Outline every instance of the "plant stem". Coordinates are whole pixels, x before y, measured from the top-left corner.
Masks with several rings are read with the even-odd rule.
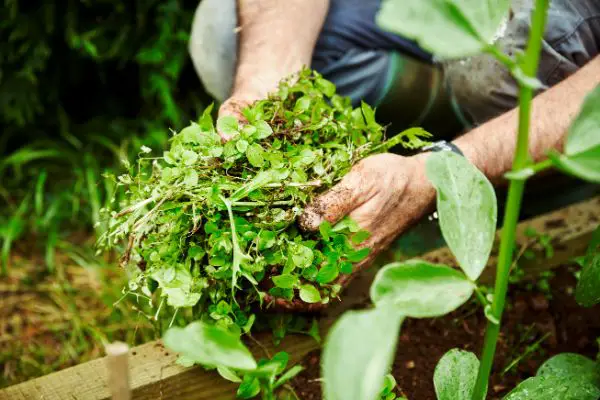
[[[232,202],[231,205],[232,207],[251,206],[249,207],[256,206],[262,206],[269,205],[273,206],[292,205],[294,204],[294,200],[289,200],[287,201],[276,201],[272,202],[250,201],[244,201]]]
[[[547,159],[534,164],[530,167],[533,170],[534,174],[552,167],[554,165],[551,159]]]
[[[515,243],[515,233],[519,216],[525,180],[511,180],[509,186],[502,230],[494,294],[492,305],[492,314],[497,323],[488,320],[484,341],[484,345],[477,379],[473,393],[473,400],[485,400],[486,393],[495,353],[500,328],[500,324],[505,304],[511,264]],[[522,70],[529,77],[536,77],[546,19],[549,0],[536,0],[532,18],[531,31]],[[531,87],[520,84],[519,103],[519,121],[517,141],[512,170],[517,171],[526,167],[529,162],[528,150],[529,130],[533,92]]]

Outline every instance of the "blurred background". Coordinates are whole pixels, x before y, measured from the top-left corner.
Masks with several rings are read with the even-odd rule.
[[[0,386],[5,386],[100,356],[104,341],[121,339],[134,344],[157,337],[160,331],[137,302],[120,298],[125,279],[115,261],[95,254],[95,229],[100,229],[102,209],[111,198],[120,195],[110,178],[123,172],[143,144],[158,151],[167,143],[171,129],[179,130],[211,103],[194,71],[187,49],[191,20],[200,0],[108,0],[30,1],[4,0],[0,10],[0,183]]]

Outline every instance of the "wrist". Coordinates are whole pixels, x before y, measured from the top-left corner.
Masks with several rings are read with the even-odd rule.
[[[420,202],[423,209],[423,214],[427,213],[435,204],[436,192],[435,188],[427,177],[426,170],[426,161],[430,153],[420,153],[409,158],[413,160],[413,176],[410,182],[410,184],[415,201]]]

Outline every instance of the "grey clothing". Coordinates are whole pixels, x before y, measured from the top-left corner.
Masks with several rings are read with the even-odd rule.
[[[551,87],[575,72],[600,53],[600,0],[552,0],[549,11],[545,32],[538,74],[538,78],[545,87]],[[518,101],[518,87],[511,75],[497,60],[486,54],[467,59],[448,63],[445,67],[446,76],[455,97],[465,113],[476,123],[482,123],[516,106]],[[513,55],[519,51],[524,51],[529,33],[531,9],[533,0],[513,0],[514,13],[508,24],[504,35],[497,42],[506,54]]]

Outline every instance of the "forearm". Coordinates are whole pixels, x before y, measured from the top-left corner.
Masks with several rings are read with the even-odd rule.
[[[238,10],[240,25],[240,37],[238,53],[238,63],[232,92],[248,94],[256,98],[264,97],[269,91],[275,89],[282,78],[300,70],[305,65],[310,65],[314,47],[327,13],[329,0],[238,0]]]
[[[600,83],[600,55],[576,73],[562,82],[537,96],[533,101],[529,143],[529,153],[532,160],[536,162],[546,158],[546,153],[552,149],[561,150],[570,124],[580,109],[586,94]],[[514,109],[478,127],[457,139],[453,142],[464,152],[466,157],[485,173],[488,178],[494,183],[501,182],[505,173],[511,169],[516,143],[516,132],[518,124],[518,110]]]

